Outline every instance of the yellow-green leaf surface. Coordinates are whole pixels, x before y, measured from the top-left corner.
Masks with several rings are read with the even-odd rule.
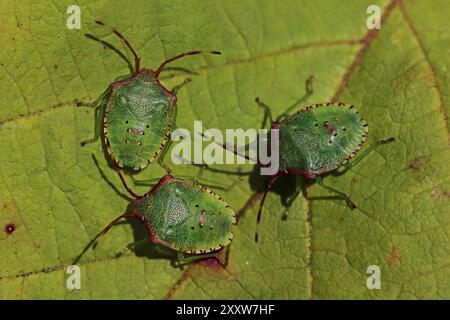
[[[448,118],[450,103],[449,1],[443,1],[342,1],[332,0],[310,1],[132,1],[78,1],[81,11],[81,30],[66,28],[68,1],[9,1],[3,1],[0,16],[0,125],[0,297],[18,299],[135,299],[187,298],[192,299],[240,298],[289,299],[397,299],[450,298],[450,184]],[[209,260],[180,269],[172,266],[171,260],[157,255],[149,243],[117,258],[116,254],[133,242],[147,237],[144,229],[138,222],[125,222],[112,229],[81,261],[81,290],[68,290],[66,268],[103,226],[125,211],[128,201],[113,188],[124,194],[119,179],[108,163],[100,142],[82,148],[79,142],[93,136],[94,116],[93,110],[74,107],[73,100],[95,100],[116,77],[127,74],[127,64],[113,51],[83,35],[88,32],[126,52],[118,39],[92,22],[99,19],[123,32],[141,55],[144,67],[155,68],[161,61],[186,50],[205,49],[221,50],[222,56],[193,56],[172,64],[192,71],[193,82],[179,91],[177,127],[192,129],[194,120],[203,120],[204,128],[260,128],[263,113],[253,100],[261,95],[276,116],[305,93],[305,79],[314,74],[314,94],[307,99],[309,104],[334,100],[354,104],[369,124],[369,145],[379,138],[395,137],[397,142],[382,146],[349,171],[339,176],[329,174],[324,181],[350,195],[359,208],[352,211],[339,199],[319,199],[331,195],[315,183],[307,184],[307,197],[298,197],[284,222],[282,201],[293,192],[292,179],[283,179],[268,196],[260,228],[260,242],[255,244],[254,235],[258,195],[266,181],[255,174],[248,177],[205,171],[203,176],[233,188],[220,192],[236,211],[246,206],[235,232],[226,269]],[[380,5],[383,17],[380,31],[366,29],[367,7],[372,4]],[[370,290],[366,285],[369,265],[379,265],[381,272],[381,289]],[[188,76],[174,68],[163,73],[164,83],[170,89]],[[164,171],[155,163],[136,177],[160,177]],[[197,176],[198,167],[173,165],[175,174]],[[4,226],[14,224],[16,229],[8,235]],[[237,166],[220,165],[220,169],[237,170]],[[135,189],[143,193],[147,188],[140,186]],[[241,170],[252,170],[251,164]]]

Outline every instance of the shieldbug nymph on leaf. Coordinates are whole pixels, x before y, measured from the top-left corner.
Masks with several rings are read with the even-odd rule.
[[[109,85],[106,91],[93,103],[78,102],[77,105],[94,107],[96,111],[95,130],[94,138],[82,142],[82,146],[97,141],[101,134],[103,134],[105,144],[113,162],[117,169],[127,167],[136,170],[143,169],[158,157],[158,162],[168,172],[172,171],[163,163],[164,153],[170,143],[170,134],[175,125],[175,106],[177,99],[176,95],[179,88],[190,81],[190,77],[170,91],[163,86],[159,80],[160,73],[169,63],[189,55],[208,54],[222,54],[217,51],[200,51],[200,50],[185,52],[165,61],[155,70],[141,68],[139,56],[128,40],[116,29],[111,30],[133,54],[135,61],[134,71],[131,75],[121,78]],[[97,25],[104,26],[104,22],[96,21]]]
[[[223,248],[229,245],[233,237],[231,230],[236,221],[236,214],[222,198],[207,187],[191,180],[174,177],[170,175],[163,176],[150,191],[143,195],[138,195],[131,191],[119,171],[120,178],[126,189],[134,199],[130,203],[125,213],[116,218],[101,231],[85,248],[72,264],[76,264],[85,252],[96,243],[99,237],[105,234],[117,223],[122,219],[135,218],[140,220],[147,230],[150,240],[155,244],[158,251],[168,255],[175,250],[178,262],[184,263],[199,259],[214,257]]]
[[[284,175],[296,175],[296,189],[294,194],[288,201],[288,209],[301,192],[302,184],[302,177],[315,180],[320,185],[344,200],[351,209],[356,209],[356,205],[346,193],[324,184],[322,176],[336,170],[342,166],[349,169],[358,163],[372,151],[380,145],[394,141],[394,138],[378,140],[353,161],[349,162],[358,152],[362,148],[368,134],[368,123],[360,117],[354,106],[341,103],[328,103],[311,105],[292,114],[290,113],[299,103],[312,94],[312,75],[307,82],[307,94],[284,112],[274,121],[269,107],[259,98],[254,99],[265,111],[263,129],[267,120],[271,123],[270,128],[278,130],[279,161],[278,172],[270,176],[269,182],[263,192],[257,217],[257,228],[254,241],[258,241],[258,229],[266,196],[278,178]],[[262,164],[259,158],[255,162],[268,168],[271,164]],[[243,156],[235,149],[230,151],[239,156]],[[267,144],[271,145],[271,138],[269,134]]]

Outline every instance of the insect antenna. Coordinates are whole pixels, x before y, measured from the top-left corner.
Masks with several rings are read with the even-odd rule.
[[[140,58],[136,51],[134,49],[129,42],[123,35],[122,33],[114,28],[111,28],[112,32],[123,41],[124,44],[129,48],[133,55],[135,59],[135,69],[136,73],[139,73],[141,69],[140,68]],[[106,27],[105,23],[97,20],[94,22],[101,26]]]
[[[222,53],[218,51],[210,51],[196,50],[194,51],[185,52],[169,59],[163,62],[155,72],[154,71],[155,78],[158,78],[159,75],[166,65],[176,60],[184,57],[189,55],[208,54],[212,54],[219,55]]]
[[[256,225],[255,238],[255,242],[258,242],[258,236],[259,230],[258,232],[260,221],[261,219],[263,206],[268,192],[269,192],[272,186],[279,177],[279,175],[275,175],[277,176],[272,177],[264,191],[264,193],[260,203],[260,206],[258,212]]]
[[[127,212],[114,219],[110,224],[109,224],[98,234],[87,244],[80,254],[72,263],[72,265],[76,265],[81,258],[91,247],[95,248],[97,245],[98,239],[105,234],[117,223],[123,218],[131,217],[135,216]]]

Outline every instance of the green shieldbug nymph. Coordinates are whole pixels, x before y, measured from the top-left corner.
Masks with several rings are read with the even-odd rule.
[[[106,148],[116,167],[128,167],[136,170],[143,169],[155,159],[165,148],[175,124],[175,105],[177,100],[176,93],[180,87],[190,81],[190,77],[170,91],[163,86],[158,79],[161,72],[165,66],[173,61],[189,55],[206,54],[222,54],[217,51],[191,51],[183,53],[165,61],[155,70],[140,68],[140,58],[126,38],[117,29],[112,29],[113,34],[120,38],[133,55],[135,59],[135,68],[134,73],[111,84],[103,94],[93,103],[78,102],[77,105],[91,106],[96,108],[95,134],[93,139],[82,141],[82,145],[96,141],[102,133],[102,127]],[[162,161],[164,154],[157,160],[169,173],[170,169]],[[95,21],[98,25],[105,26],[101,21]]]
[[[103,235],[114,225],[124,218],[137,218],[143,223],[152,242],[157,245],[157,249],[169,248],[178,253],[178,261],[185,262],[210,257],[214,257],[216,252],[229,245],[233,237],[231,230],[232,225],[236,223],[235,213],[221,197],[208,188],[190,180],[178,178],[165,174],[149,192],[142,196],[131,193],[134,198],[129,205],[126,212],[112,221],[103,231],[90,242],[74,262],[75,265],[83,254]],[[124,178],[121,176],[122,183]],[[129,189],[124,182],[127,190]],[[187,258],[184,254],[188,254]]]
[[[265,121],[270,120],[272,129],[278,129],[278,150],[279,160],[278,171],[271,176],[262,197],[257,217],[257,228],[254,239],[258,241],[258,227],[261,218],[263,206],[268,192],[279,177],[285,175],[293,175],[297,176],[295,193],[288,201],[287,207],[288,209],[301,192],[302,184],[302,177],[315,180],[323,187],[332,192],[345,201],[352,210],[357,207],[347,194],[324,184],[322,175],[336,170],[343,165],[348,169],[354,166],[379,145],[394,141],[394,138],[379,140],[362,153],[355,161],[349,162],[358,152],[362,148],[368,133],[368,124],[359,115],[353,106],[342,103],[329,103],[312,105],[300,110],[293,114],[289,114],[290,110],[312,93],[312,76],[307,81],[307,95],[301,99],[273,121],[270,108],[257,97],[256,102],[265,109]],[[262,164],[258,158],[257,163],[264,167],[270,167],[271,164]],[[267,142],[270,147],[271,141],[270,134]],[[237,150],[229,150],[240,156]],[[271,150],[268,146],[266,150]]]

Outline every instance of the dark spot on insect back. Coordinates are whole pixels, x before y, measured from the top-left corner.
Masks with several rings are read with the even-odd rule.
[[[5,225],[4,229],[7,234],[10,235],[16,230],[16,226],[12,223],[8,223],[10,224]]]

